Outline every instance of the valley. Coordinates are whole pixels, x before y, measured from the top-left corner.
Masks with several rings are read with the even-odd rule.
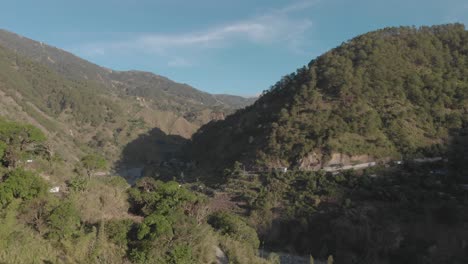
[[[7,31],[0,31],[0,263],[328,263],[466,263],[468,259],[468,193],[465,187],[468,177],[468,32],[462,23],[432,26],[385,28],[357,36],[313,59],[305,66],[286,76],[256,98],[207,93],[152,73],[139,71],[116,71],[96,65],[67,52]]]

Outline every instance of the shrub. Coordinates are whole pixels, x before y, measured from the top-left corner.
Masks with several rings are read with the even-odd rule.
[[[125,219],[121,220],[112,220],[106,223],[106,234],[108,238],[111,242],[120,246],[126,246],[128,242],[128,234],[132,227],[133,223],[133,221],[129,219]]]
[[[79,177],[74,177],[74,178],[67,182],[67,185],[70,189],[71,190],[75,192],[83,191],[86,189],[87,183],[86,179]]]
[[[80,220],[79,213],[76,209],[73,203],[69,201],[65,201],[54,208],[48,218],[48,225],[50,229],[48,236],[55,239],[63,239],[70,238],[78,229],[80,225]]]
[[[0,202],[3,206],[10,202],[15,198],[17,198],[25,200],[29,200],[47,193],[48,186],[46,182],[36,174],[32,172],[26,171],[22,169],[17,169],[10,172],[6,175],[6,179],[0,186]]]
[[[177,245],[173,250],[169,252],[167,259],[167,263],[170,264],[190,264],[195,262],[194,258],[192,256],[192,251],[190,247],[186,245]]]
[[[246,224],[241,218],[235,215],[224,212],[219,212],[210,216],[208,222],[210,225],[224,235],[227,235],[241,242],[245,242],[254,248],[258,248],[260,244],[256,231],[251,227]]]

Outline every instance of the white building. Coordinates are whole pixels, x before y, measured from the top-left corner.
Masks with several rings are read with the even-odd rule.
[[[60,187],[58,186],[56,186],[52,188],[48,191],[51,193],[59,193],[60,191]]]

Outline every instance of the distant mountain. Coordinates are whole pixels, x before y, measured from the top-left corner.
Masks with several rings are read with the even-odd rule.
[[[147,72],[137,71],[114,71],[97,65],[82,59],[66,51],[27,38],[4,30],[0,30],[0,45],[9,49],[23,56],[47,66],[62,75],[70,79],[95,81],[112,88],[119,88],[118,92],[124,92],[124,94],[144,97],[156,100],[162,96],[177,100],[188,100],[195,104],[201,104],[207,106],[215,106],[220,105],[228,109],[236,109],[245,106],[254,101],[249,98],[244,98],[239,96],[223,95],[212,95],[208,93],[200,91],[186,84],[180,84],[162,76]]]
[[[159,129],[162,134],[180,136],[187,139],[202,125],[214,119],[221,119],[238,108],[243,107],[250,103],[251,99],[226,95],[212,95],[198,90],[186,84],[181,84],[151,73],[138,71],[115,71],[96,65],[67,52],[0,29],[0,114],[10,119],[21,120],[32,123],[41,128],[49,135],[56,135],[54,144],[62,146],[61,150],[67,152],[66,157],[75,158],[81,153],[96,150],[104,152],[108,158],[114,160],[118,159],[123,146],[152,129]]]
[[[315,170],[331,164],[340,165],[378,160],[401,159],[402,157],[440,155],[452,134],[461,128],[468,126],[468,33],[461,23],[437,26],[416,28],[412,27],[386,28],[359,36],[311,61],[308,65],[283,78],[253,104],[218,122],[212,122],[204,126],[194,135],[190,146],[186,152],[204,168],[223,168],[231,166],[237,160],[249,167],[293,167],[308,170]]]
[[[112,71],[98,66],[63,50],[55,48],[44,43],[36,41],[30,39],[5,30],[0,30],[0,45],[5,48],[9,49],[13,52],[38,62],[49,67],[53,70],[65,77],[79,80],[84,79],[99,81],[108,80],[107,77]]]
[[[223,94],[215,94],[214,97],[218,100],[228,105],[234,106],[238,108],[243,108],[254,103],[257,99],[259,97],[249,97],[247,98],[239,96]]]

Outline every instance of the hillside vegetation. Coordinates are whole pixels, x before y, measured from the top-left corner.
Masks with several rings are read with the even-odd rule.
[[[214,214],[207,206],[207,197],[192,191],[176,182],[172,181],[166,183],[149,178],[140,179],[133,187],[129,186],[124,179],[118,176],[96,176],[93,172],[106,166],[103,158],[97,155],[85,155],[77,164],[63,163],[62,158],[46,145],[46,136],[35,126],[0,119],[0,263],[208,263],[217,263],[220,253],[234,263],[274,263],[258,257],[259,240],[254,229],[246,224],[244,220],[228,213]],[[59,179],[64,176],[68,178],[57,186],[52,185],[55,179]],[[64,174],[63,167],[77,167],[73,172],[69,171]]]
[[[220,106],[221,108],[232,109],[240,108],[252,103],[252,100],[238,96],[227,95],[223,94],[219,95],[213,95],[196,89],[186,84],[177,83],[165,77],[157,75],[152,73],[139,71],[116,71],[96,65],[65,51],[50,46],[4,30],[0,30],[0,45],[6,48],[41,64],[46,66],[54,71],[67,78],[75,80],[89,80],[104,85],[114,92],[121,94],[142,97],[153,100],[159,103],[165,103],[166,107],[180,107],[185,104],[191,107],[197,106],[202,108],[206,108],[212,106]]]
[[[467,189],[468,125],[468,33],[462,24],[440,26],[388,28],[359,36],[326,53],[284,78],[261,96],[255,103],[224,118],[228,112],[227,103],[240,104],[243,100],[236,97],[205,94],[185,85],[173,84],[166,78],[143,72],[114,72],[94,65],[56,49],[0,31],[0,263],[193,263],[278,264],[287,257],[294,263],[335,263],[353,264],[396,263],[409,264],[468,263],[468,193]],[[329,172],[320,169],[346,156],[349,163],[367,160],[383,161],[366,168]],[[108,171],[115,164],[143,171],[149,177],[137,177],[126,180]],[[187,144],[187,138],[200,124],[217,119],[201,127]],[[439,157],[429,162],[417,162],[416,157]]]
[[[468,124],[468,33],[462,24],[453,24],[418,28],[410,27],[388,28],[365,34],[351,40],[313,60],[306,66],[284,77],[267,91],[251,106],[239,111],[222,121],[212,122],[202,127],[193,137],[188,152],[201,166],[221,169],[239,161],[250,167],[272,167],[285,166],[312,169],[321,168],[336,152],[352,156],[362,155],[374,160],[419,156],[438,156],[448,142],[452,133]]]
[[[179,84],[159,75],[137,71],[120,72],[100,67],[59,49],[17,35],[0,29],[0,114],[9,118],[35,124],[47,134],[54,137],[50,144],[61,147],[57,149],[66,160],[76,160],[84,153],[99,151],[110,161],[121,160],[120,165],[142,166],[141,161],[128,164],[128,159],[121,159],[121,153],[125,145],[137,139],[139,135],[146,137],[152,128],[158,128],[164,135],[176,135],[187,139],[202,125],[214,119],[220,119],[237,108],[249,104],[250,100],[241,97],[226,95],[213,95],[199,91],[185,84]],[[159,146],[150,151],[157,154],[153,159],[159,159],[171,150],[161,149]],[[150,142],[160,142],[162,138],[152,138]]]
[[[410,27],[388,28],[361,35],[320,56],[295,72],[283,78],[262,95],[253,105],[241,110],[221,121],[211,122],[200,128],[186,147],[186,159],[195,161],[197,169],[191,171],[193,178],[204,181],[238,206],[229,210],[240,212],[257,231],[261,242],[268,250],[305,256],[310,255],[319,259],[333,259],[340,263],[464,263],[468,260],[468,252],[465,247],[468,200],[465,184],[468,180],[466,166],[468,115],[468,33],[462,24],[418,28]],[[372,168],[331,172],[320,170],[337,162],[359,162],[363,160],[377,161]],[[441,157],[433,162],[416,162],[416,157]],[[279,167],[288,167],[287,172]]]

